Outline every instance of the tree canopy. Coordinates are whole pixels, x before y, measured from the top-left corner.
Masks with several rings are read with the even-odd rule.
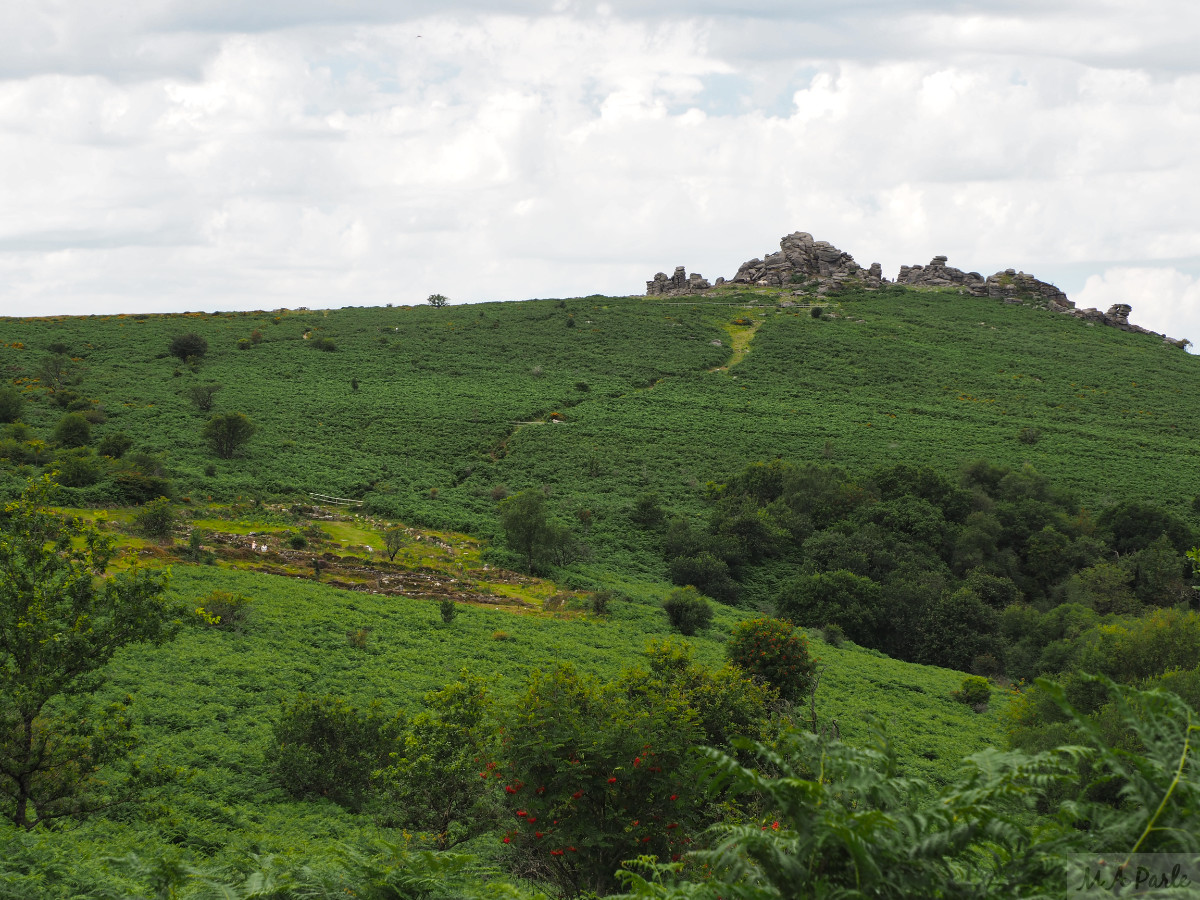
[[[121,647],[142,642],[161,643],[172,634],[173,611],[164,598],[166,573],[133,567],[115,576],[103,577],[114,556],[112,539],[74,518],[59,518],[46,509],[52,483],[44,481],[29,486],[0,516],[0,814],[25,830],[63,816],[77,815],[104,802],[106,787],[90,777],[100,766],[120,757],[131,746],[128,700],[95,710],[91,697],[103,680],[102,669]]]

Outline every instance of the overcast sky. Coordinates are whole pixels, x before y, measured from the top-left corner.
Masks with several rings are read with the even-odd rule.
[[[1135,323],[1200,342],[1200,11],[1194,0],[1001,0],[984,4],[911,0],[617,0],[601,4],[560,0],[116,0],[4,0],[0,16],[0,313],[11,315],[411,304],[439,291],[455,302],[643,292],[645,279],[681,264],[712,279],[776,248],[781,235],[804,229],[894,276],[899,267],[946,253],[952,265],[986,274],[1012,266],[1059,284],[1081,307],[1130,302]]]

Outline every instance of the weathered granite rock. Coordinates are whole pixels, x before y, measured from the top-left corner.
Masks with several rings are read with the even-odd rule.
[[[882,280],[880,264],[875,263],[865,270],[849,254],[824,241],[816,241],[810,233],[796,232],[781,239],[779,251],[769,254],[763,259],[755,258],[743,263],[731,281],[735,283],[780,287],[796,284],[813,283],[818,289],[835,290],[851,283],[860,284],[869,288],[879,286]]]
[[[984,278],[978,272],[966,272],[946,265],[948,257],[940,255],[934,257],[928,265],[901,266],[896,282],[900,284],[929,287],[939,287],[956,286],[979,289],[985,284]]]
[[[924,287],[959,287],[978,297],[989,297],[1017,303],[1029,298],[1042,299],[1051,307],[1070,308],[1074,305],[1061,290],[1028,274],[1010,268],[984,279],[979,272],[966,272],[947,265],[947,256],[941,255],[934,257],[928,265],[901,266],[896,283]]]
[[[647,296],[690,294],[699,293],[710,288],[711,284],[698,273],[687,274],[683,266],[676,266],[673,275],[668,277],[665,273],[660,272],[656,274],[653,280],[647,282]]]
[[[849,254],[824,241],[816,241],[810,233],[796,232],[781,239],[779,251],[744,262],[729,283],[723,278],[716,279],[716,286],[727,284],[749,284],[781,288],[796,286],[795,294],[831,294],[848,287],[875,289],[885,283],[879,262],[864,269]],[[947,257],[939,254],[926,265],[901,266],[896,283],[917,287],[955,287],[974,297],[989,298],[1017,304],[1031,300],[1047,309],[1078,318],[1086,322],[1159,337],[1173,346],[1186,347],[1190,341],[1171,338],[1129,323],[1130,304],[1113,304],[1105,314],[1096,309],[1079,310],[1060,289],[1029,274],[1010,268],[984,278],[979,272],[968,272],[949,266]],[[671,276],[661,272],[647,283],[647,296],[691,295],[707,291],[713,286],[698,273],[689,274],[679,265]]]

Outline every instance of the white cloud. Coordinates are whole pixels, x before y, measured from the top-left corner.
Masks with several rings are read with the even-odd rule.
[[[24,4],[0,17],[27,46],[0,67],[0,313],[335,305],[417,301],[435,290],[461,301],[640,290],[643,280],[677,264],[726,277],[793,229],[808,230],[891,272],[945,252],[953,265],[988,273],[1010,265],[1037,273],[1109,259],[1146,268],[1200,255],[1200,159],[1200,66],[1176,50],[1200,28],[1176,0],[1146,12],[1124,3],[1011,3],[985,16],[942,3],[820,5],[761,0],[750,13],[719,2],[577,3],[429,4],[140,0],[102,17],[93,5],[66,0],[57,7]]]

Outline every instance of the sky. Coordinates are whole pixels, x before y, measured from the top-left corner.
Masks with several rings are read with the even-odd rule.
[[[741,262],[777,249],[780,236],[804,230],[895,276],[899,267],[946,254],[952,266],[987,274],[1012,266],[1059,285],[1081,307],[1131,303],[1135,324],[1200,341],[1200,10],[1194,0],[996,0],[987,4],[929,0],[609,0],[254,0],[4,0],[0,13],[0,315],[32,315],[417,304],[436,291],[456,302],[642,293],[646,279],[681,264],[712,279],[732,276]]]

